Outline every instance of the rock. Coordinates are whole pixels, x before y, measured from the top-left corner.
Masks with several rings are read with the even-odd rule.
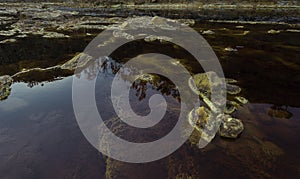
[[[221,137],[234,139],[238,137],[242,132],[244,129],[243,123],[238,119],[230,117],[232,116],[226,115],[225,115],[223,118],[220,128],[218,132],[218,133]]]
[[[2,30],[1,32],[0,30],[0,36],[12,36],[16,34],[16,31],[14,30],[10,30],[6,31]]]
[[[113,32],[113,36],[117,38],[124,38],[128,40],[133,40],[136,38],[134,36],[121,30],[116,30]]]
[[[152,42],[157,40],[161,42],[162,43],[166,42],[170,42],[172,39],[172,38],[165,36],[158,36],[154,35],[150,35],[146,37],[143,39],[147,42]]]
[[[195,119],[194,117],[195,122],[193,126],[197,127],[198,128],[204,128],[207,123],[208,123],[209,117],[209,113],[208,109],[202,106],[200,107],[199,108],[195,110]]]
[[[69,38],[70,36],[60,33],[54,32],[45,32],[45,35],[43,35],[43,38]]]
[[[237,80],[229,78],[226,78],[225,81],[227,84],[235,83],[239,82]]]
[[[227,93],[232,95],[239,94],[241,92],[241,88],[239,86],[230,84],[227,84],[226,87]]]
[[[242,104],[247,104],[249,102],[246,98],[238,96],[236,96],[235,99]]]
[[[181,23],[182,25],[191,26],[195,24],[195,20],[191,19],[178,19],[177,21]]]
[[[239,106],[236,102],[232,101],[228,101],[226,102],[226,106],[224,112],[224,113],[228,114],[232,114]]]
[[[92,60],[92,57],[91,56],[84,53],[80,53],[67,62],[60,66],[61,69],[66,70],[75,70],[77,68],[82,68],[86,65],[87,65],[90,60]]]
[[[235,48],[228,47],[224,49],[224,51],[231,52],[235,52],[239,51]]]
[[[300,31],[299,29],[287,29],[286,32],[290,32],[299,33]]]
[[[210,112],[208,109],[202,106],[198,108],[191,111],[188,116],[188,121],[191,126],[195,128],[197,133],[201,136],[202,139],[208,142],[210,142],[215,136],[215,134],[210,134],[207,130],[203,130],[206,128],[207,129],[211,129],[213,128],[212,123],[213,125],[212,118],[210,118],[211,113]]]
[[[177,28],[169,24],[169,23],[171,20],[157,16],[153,17],[150,21],[150,25],[149,23],[148,26],[149,28],[149,24],[151,27],[152,23],[155,27],[160,28],[166,30],[176,30]],[[173,22],[175,22],[174,20]]]
[[[11,85],[11,84],[13,80],[10,76],[6,75],[4,76],[0,76],[0,86],[7,85]]]
[[[5,76],[1,76],[0,79],[0,100],[4,100],[9,96],[11,92],[11,88],[10,87],[12,83],[13,79],[10,76],[6,75]]]
[[[142,74],[144,75],[140,75],[138,79],[139,79],[143,81],[149,82],[153,81],[155,77],[153,76],[155,75],[147,74]]]
[[[211,85],[216,86],[216,87],[222,83],[222,79],[218,77],[218,76],[215,72],[211,71],[210,72],[202,73],[197,74],[190,78],[189,81],[189,85],[190,87],[193,91],[194,92],[199,95],[199,93],[205,94],[206,96],[210,96],[212,87]],[[211,81],[211,84],[210,82],[208,77],[210,77]],[[194,79],[194,83],[193,81]]]
[[[189,80],[189,85],[193,92],[194,92],[197,94],[201,93],[207,96],[210,96],[211,92],[212,86],[215,88],[220,87],[220,86],[222,83],[222,79],[218,77],[218,75],[214,72],[210,71],[212,72],[202,73],[200,73],[195,75],[191,78]],[[228,94],[237,94],[241,92],[241,88],[237,86],[232,84],[227,84],[230,83],[236,83],[236,80],[230,79],[227,80],[226,89]],[[210,84],[208,76],[210,77],[212,81],[211,82],[213,83]],[[226,82],[226,78],[224,81]],[[193,82],[194,79],[194,84]]]
[[[7,39],[0,41],[0,44],[13,43],[17,41],[16,39]]]
[[[243,26],[236,26],[237,29],[243,29],[245,27]]]
[[[203,31],[202,34],[205,35],[211,35],[215,34],[215,32],[211,30],[205,30],[207,31]]]
[[[269,34],[279,34],[280,32],[280,30],[276,30],[272,29],[267,32]]]
[[[20,38],[24,38],[29,37],[25,34],[20,34],[22,35],[18,35],[15,37]]]
[[[250,33],[250,31],[244,31],[243,34],[240,35],[246,35]]]
[[[3,100],[7,99],[7,98],[10,94],[11,93],[11,89],[10,86],[0,86],[0,101]]]

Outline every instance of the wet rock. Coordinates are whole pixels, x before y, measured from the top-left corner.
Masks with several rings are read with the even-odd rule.
[[[11,85],[11,84],[13,80],[10,76],[6,75],[4,76],[0,76],[0,86],[7,85]]]
[[[289,32],[300,33],[300,30],[298,29],[287,29],[286,32]]]
[[[239,86],[231,84],[227,84],[226,87],[227,93],[232,95],[239,94],[241,92],[241,88]]]
[[[67,62],[60,66],[61,69],[68,70],[74,70],[78,68],[82,68],[87,65],[90,60],[92,60],[92,57],[84,53],[80,53]]]
[[[182,25],[191,26],[195,24],[195,20],[191,19],[178,19],[178,23],[179,21]]]
[[[177,28],[169,24],[169,22],[171,22],[172,20],[159,17],[160,16],[156,16],[154,17],[150,20],[150,24],[148,25],[152,25],[152,24],[157,27],[165,30],[176,30]],[[174,20],[173,20],[174,23],[176,21]]]
[[[200,73],[195,75],[191,78],[189,80],[189,85],[192,90],[197,94],[202,93],[206,95],[206,96],[210,96],[212,87],[214,88],[221,87],[222,81],[227,82],[226,87],[227,93],[232,95],[237,94],[241,92],[241,88],[236,85],[230,84],[228,83],[235,83],[238,81],[231,79],[222,79],[214,72],[208,72],[206,73]],[[211,83],[209,82],[209,78],[211,79]],[[194,80],[194,84],[193,85],[192,79]]]
[[[6,98],[10,95],[11,91],[11,88],[8,86],[0,86],[0,101],[3,100],[8,99]]]
[[[16,36],[18,38],[25,38],[29,36],[25,34],[21,34]]]
[[[54,32],[45,32],[44,34],[46,35],[43,35],[43,38],[69,38],[70,36],[60,33]]]
[[[245,98],[240,96],[236,96],[235,99],[242,104],[247,104],[249,101]]]
[[[128,40],[133,40],[136,38],[134,36],[121,30],[116,30],[113,32],[113,36],[117,38],[124,38]]]
[[[0,44],[13,43],[17,41],[16,39],[7,39],[0,41]]]
[[[226,102],[226,106],[224,112],[224,113],[229,114],[231,114],[236,111],[236,110],[239,106],[236,102],[232,101],[228,101]]]
[[[209,117],[209,113],[210,113],[208,109],[202,106],[201,106],[190,114],[191,116],[189,117],[190,121],[190,124],[192,124],[192,126],[199,130],[202,128],[204,128],[207,123],[208,123]]]
[[[0,100],[4,100],[9,96],[11,92],[11,88],[10,87],[12,83],[13,79],[10,76],[6,75],[5,76],[1,76],[0,79]]]
[[[138,79],[142,80],[143,81],[150,82],[154,80],[155,79],[154,75],[148,74],[142,74],[144,75],[140,75]]]
[[[201,33],[204,35],[211,35],[215,34],[215,32],[211,30],[206,30]]]
[[[239,82],[237,80],[229,78],[226,78],[225,81],[227,84],[235,83]]]
[[[151,35],[146,37],[143,39],[147,42],[152,42],[157,40],[161,42],[161,43],[168,42],[172,40],[172,38],[165,36],[161,36]]]
[[[237,29],[243,29],[245,27],[243,26],[239,25],[241,26],[236,26]]]
[[[234,118],[230,117],[232,116],[225,115],[223,118],[220,128],[218,132],[218,133],[221,137],[234,139],[238,137],[242,132],[244,129],[243,123],[238,119]]]
[[[211,133],[210,134],[208,130],[204,130],[205,128],[208,129],[212,129],[214,128],[213,124],[214,124],[212,120],[210,111],[206,108],[202,106],[198,108],[191,111],[188,116],[188,120],[190,125],[195,128],[197,133],[196,134],[192,134],[195,135],[192,137],[199,138],[200,138],[206,141],[206,142],[210,142],[215,136],[215,134]],[[199,142],[199,140],[198,138],[198,141],[195,141],[195,143]],[[199,137],[196,137],[197,136]]]
[[[204,73],[200,73],[195,75],[189,79],[189,85],[192,90],[197,94],[202,93],[208,96],[210,96],[211,92],[212,86],[216,86],[216,87],[221,84],[222,84],[222,79],[218,77],[218,76],[215,72],[211,71],[210,72]],[[211,83],[210,84],[209,78],[211,79]],[[194,79],[194,83],[193,81]]]
[[[266,32],[269,34],[279,34],[280,32],[280,30],[276,30],[272,29]]]
[[[229,52],[235,52],[239,51],[235,48],[228,47],[224,49],[224,51]]]
[[[0,32],[0,36],[12,36],[16,34],[16,31],[14,30],[9,30],[5,31],[3,30],[1,31]]]
[[[246,35],[250,33],[250,31],[245,31],[240,35]]]

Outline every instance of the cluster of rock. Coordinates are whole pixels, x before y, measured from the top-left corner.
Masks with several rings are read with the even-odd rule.
[[[196,130],[203,139],[209,142],[214,136],[211,136],[215,134],[206,133],[205,128],[213,128],[214,122],[220,120],[221,124],[218,133],[221,137],[228,138],[237,138],[241,134],[244,129],[243,124],[239,119],[234,118],[230,116],[241,104],[245,104],[249,101],[243,97],[235,96],[241,92],[241,88],[233,83],[237,83],[237,81],[233,79],[223,79],[226,83],[226,94],[237,101],[229,100],[223,101],[222,96],[219,101],[213,102],[210,99],[212,92],[213,88],[220,88],[217,86],[221,83],[220,79],[216,73],[211,71],[211,72],[197,74],[190,78],[189,83],[190,88],[203,99],[205,106],[202,106],[191,111],[188,116],[190,124],[195,127]],[[225,108],[221,111],[217,110],[220,103],[226,103]],[[211,80],[210,84],[209,76]]]
[[[89,15],[79,14],[81,12],[75,9],[65,10],[60,10],[54,7],[47,8],[43,8],[42,4],[27,4],[23,7],[22,4],[15,4],[15,6],[8,6],[4,9],[2,14],[1,9],[0,10],[0,25],[7,25],[6,28],[0,31],[0,36],[23,38],[29,35],[39,35],[45,38],[69,38],[72,32],[79,30],[102,30],[107,28],[117,23],[122,23],[125,19],[121,17],[94,17],[93,15]],[[1,16],[4,12],[7,13],[3,17]],[[1,42],[4,43],[5,41]]]

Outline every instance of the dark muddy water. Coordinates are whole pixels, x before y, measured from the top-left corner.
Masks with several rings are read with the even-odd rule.
[[[72,76],[68,74],[45,75],[42,79],[37,73],[23,78],[13,84],[11,94],[6,100],[0,101],[0,178],[102,178],[106,177],[121,178],[185,178],[189,176],[193,178],[215,178],[219,177],[232,178],[242,177],[247,178],[300,178],[300,133],[300,63],[299,59],[300,45],[300,33],[287,31],[297,27],[287,25],[212,23],[198,21],[193,27],[200,33],[204,30],[213,30],[215,34],[203,35],[213,48],[219,58],[226,77],[236,79],[243,90],[240,95],[248,99],[249,103],[239,108],[233,115],[243,121],[245,130],[237,140],[227,140],[217,137],[205,148],[201,150],[188,142],[170,156],[155,162],[143,164],[129,164],[116,161],[103,156],[87,142],[77,125],[72,106]],[[71,58],[77,52],[81,52],[92,38],[79,36],[68,39],[44,39],[38,36],[30,36],[11,44],[1,44],[0,65],[0,75],[12,75],[21,70],[36,67],[47,67],[60,64]],[[149,83],[141,83],[131,89],[131,103],[133,108],[137,113],[146,115],[149,111],[147,106],[149,97],[156,93],[162,93],[166,98],[170,106],[161,126],[156,128],[163,136],[168,132],[176,121],[180,104],[176,92],[171,84],[167,83],[159,87]],[[162,45],[158,42],[148,43],[135,41],[114,52],[111,56],[115,61],[121,64],[127,60],[141,53],[160,52],[179,59],[193,73],[203,72],[201,68],[188,53],[179,48],[174,49],[172,44]],[[116,116],[110,104],[107,90],[114,75],[108,71],[97,76],[96,99],[99,110],[107,121]],[[279,34],[267,34],[270,29],[281,30]],[[227,47],[235,48],[236,52],[224,51]],[[150,133],[139,134],[147,139]]]

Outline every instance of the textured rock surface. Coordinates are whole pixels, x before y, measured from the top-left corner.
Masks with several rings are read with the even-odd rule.
[[[1,76],[0,79],[0,100],[4,100],[5,99],[10,95],[11,89],[10,87],[12,83],[13,79],[9,76],[5,75],[7,76]]]
[[[236,138],[241,134],[244,129],[243,123],[238,119],[233,118],[227,115],[226,114],[223,118],[220,128],[218,132],[218,133],[221,137],[230,138]]]

